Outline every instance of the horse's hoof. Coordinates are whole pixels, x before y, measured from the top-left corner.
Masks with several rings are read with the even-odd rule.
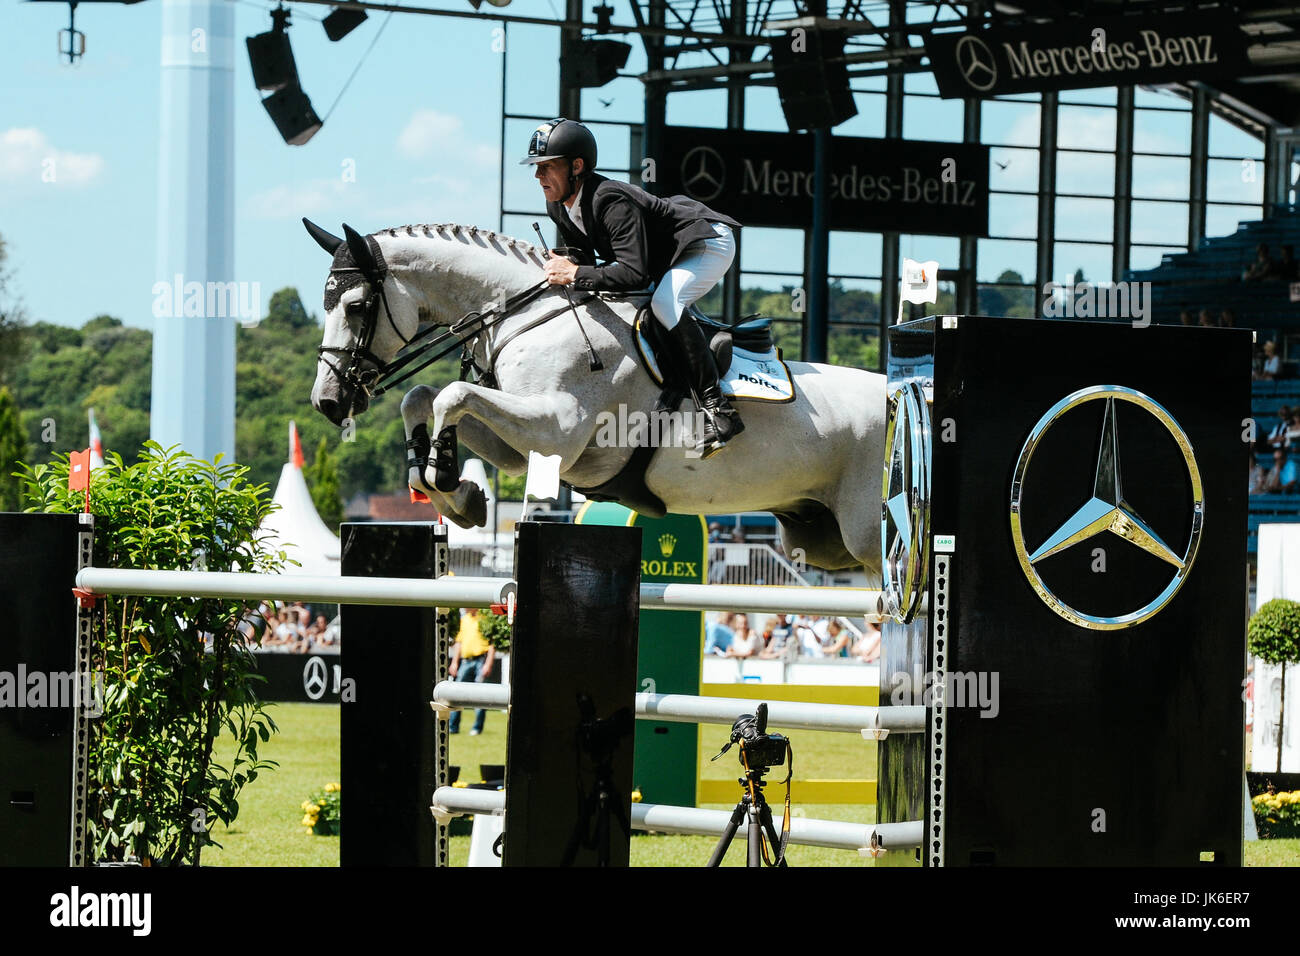
[[[466,482],[470,487],[465,503],[464,514],[472,523],[476,527],[486,526],[487,520],[487,505],[485,493],[476,483]]]

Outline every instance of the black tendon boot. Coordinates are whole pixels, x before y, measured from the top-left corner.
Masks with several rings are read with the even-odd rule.
[[[715,362],[703,332],[685,311],[669,334],[684,360],[688,382],[698,407],[704,414],[704,430],[696,445],[702,459],[708,458],[724,447],[726,443],[744,430],[744,425],[735,409],[720,388]]]

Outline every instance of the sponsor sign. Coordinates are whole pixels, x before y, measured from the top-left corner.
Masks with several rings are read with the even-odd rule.
[[[833,138],[829,214],[831,228],[839,230],[896,231],[942,235],[987,235],[988,148],[982,145],[837,136]],[[670,126],[665,133],[666,154],[673,160],[660,165],[660,195],[683,194],[740,220],[745,225],[810,228],[813,192],[813,135],[807,134],[748,132]]]
[[[1155,83],[1238,75],[1248,66],[1244,33],[1231,15],[1217,13],[1103,18],[1079,17],[1051,24],[993,28],[965,33],[933,34],[925,41],[926,50],[941,96],[951,98],[992,97],[1004,94]]]

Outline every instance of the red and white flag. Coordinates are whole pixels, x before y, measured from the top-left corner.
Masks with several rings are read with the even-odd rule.
[[[305,460],[299,436],[296,427],[296,423],[291,420],[289,428],[291,460],[295,467],[301,470],[305,464]]]
[[[104,464],[102,439],[97,424],[93,407],[89,411],[89,441],[90,465],[92,469],[102,468]]]

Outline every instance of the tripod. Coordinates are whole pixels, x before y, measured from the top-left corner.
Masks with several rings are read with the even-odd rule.
[[[743,818],[747,820],[747,867],[763,867],[763,838],[769,840],[778,857],[774,866],[787,867],[782,844],[778,837],[769,806],[762,795],[766,782],[762,778],[768,771],[768,767],[746,768],[746,776],[737,780],[744,790],[741,800],[737,803],[727,824],[708,862],[708,867],[719,867]]]

